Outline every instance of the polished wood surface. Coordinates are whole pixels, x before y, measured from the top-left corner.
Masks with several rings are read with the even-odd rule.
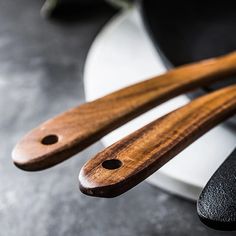
[[[199,98],[180,108],[162,117],[131,134],[102,151],[84,165],[79,176],[80,188],[82,192],[88,195],[100,197],[114,197],[123,193],[136,185],[156,171],[172,158],[193,142],[199,137],[208,131],[213,127],[236,112],[236,84]]]
[[[94,101],[82,105],[64,113],[42,124],[23,137],[16,146],[12,154],[15,165],[22,169],[30,171],[41,170],[55,165],[67,159],[87,147],[101,138],[108,133],[142,113],[167,100],[190,90],[210,83],[236,73],[236,53],[234,52],[225,56],[208,60],[193,64],[183,66],[156,77],[125,88],[110,94]]]

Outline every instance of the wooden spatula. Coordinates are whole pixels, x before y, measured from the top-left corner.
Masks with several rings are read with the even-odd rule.
[[[18,143],[13,151],[13,161],[21,169],[32,171],[45,169],[63,161],[95,142],[111,131],[122,125],[137,116],[143,113],[157,105],[169,99],[193,89],[213,82],[231,75],[236,74],[236,53],[235,52],[225,56],[188,65],[172,70],[165,74],[125,88],[110,94],[94,101],[82,105],[64,113],[44,123],[29,133]]]
[[[197,203],[197,208],[198,214],[202,222],[210,227],[220,230],[236,230],[236,148],[233,153],[228,157],[211,178],[203,190],[201,194]]]
[[[82,192],[88,195],[100,197],[114,197],[123,193],[138,184],[157,170],[199,137],[216,125],[225,119],[236,113],[236,85],[233,85],[201,97],[178,109],[156,120],[124,138],[99,153],[92,159],[85,164],[81,171],[79,176],[80,188]]]

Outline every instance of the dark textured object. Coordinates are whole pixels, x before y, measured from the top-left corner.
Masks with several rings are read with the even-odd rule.
[[[168,0],[164,1],[144,0],[141,3],[141,11],[146,26],[155,46],[162,56],[167,66],[168,67],[177,66],[192,62],[225,54],[230,52],[236,50],[236,5],[234,1],[229,2],[225,4],[222,2],[214,2],[214,6],[209,2],[205,2],[203,6],[199,1],[193,1],[185,2],[181,5],[179,1],[172,1]],[[215,86],[204,88],[205,92],[220,87],[223,85],[235,83],[235,78],[229,78],[228,82],[220,83],[216,83]]]
[[[222,230],[236,230],[236,148],[234,151],[219,168],[211,178],[203,190],[201,194],[197,203],[197,208],[198,214],[202,222],[212,228]]]

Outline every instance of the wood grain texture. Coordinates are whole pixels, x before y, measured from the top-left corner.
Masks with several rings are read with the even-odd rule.
[[[147,125],[107,148],[85,164],[81,171],[79,176],[80,188],[82,192],[88,195],[100,197],[114,197],[123,193],[136,185],[156,171],[172,158],[210,129],[223,120],[236,113],[236,84],[197,99],[182,107],[166,115]]]
[[[225,56],[180,67],[162,75],[133,85],[112,93],[94,101],[82,105],[64,113],[42,124],[33,130],[20,140],[14,149],[12,154],[15,165],[22,169],[30,171],[41,170],[52,166],[65,160],[98,140],[108,133],[142,113],[167,100],[195,88],[208,84],[232,74],[236,74],[236,53],[235,52]]]

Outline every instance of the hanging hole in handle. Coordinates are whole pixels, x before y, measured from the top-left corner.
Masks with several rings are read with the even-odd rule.
[[[41,142],[42,144],[46,145],[50,145],[54,144],[58,142],[58,136],[53,134],[52,135],[48,135],[43,138]]]
[[[112,170],[120,168],[122,166],[122,162],[120,160],[116,159],[110,159],[112,160],[107,160],[102,163],[102,167],[109,170]]]

